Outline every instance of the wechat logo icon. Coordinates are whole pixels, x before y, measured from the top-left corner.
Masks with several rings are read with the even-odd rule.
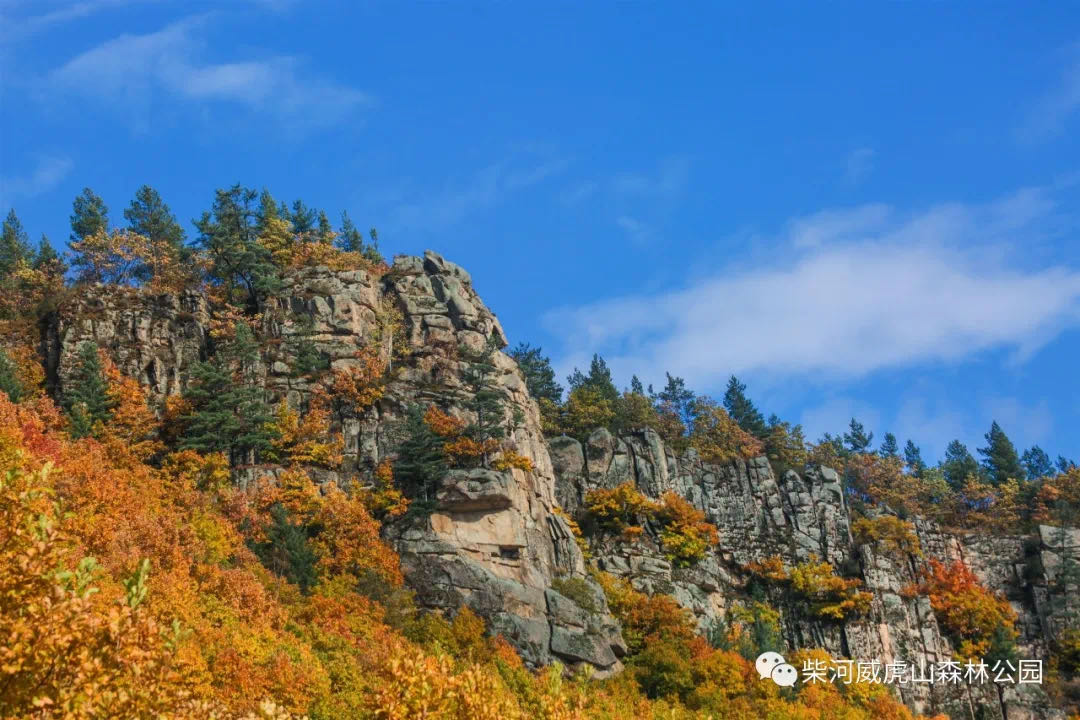
[[[779,654],[771,651],[760,654],[754,663],[761,679],[770,678],[780,687],[791,687],[795,685],[798,679],[798,673],[792,665],[786,663],[785,659]]]

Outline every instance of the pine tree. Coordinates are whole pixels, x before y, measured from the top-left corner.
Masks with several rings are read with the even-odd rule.
[[[989,432],[984,436],[987,442],[987,447],[978,449],[979,454],[983,456],[983,465],[993,485],[999,485],[1010,479],[1022,480],[1026,475],[1015,447],[995,420]]]
[[[424,413],[419,405],[408,407],[402,429],[403,438],[397,449],[397,456],[393,465],[393,476],[404,492],[413,501],[410,505],[410,510],[416,512],[430,512],[434,507],[435,494],[448,468],[447,458],[443,449],[444,441],[424,420]]]
[[[728,413],[742,429],[760,439],[764,439],[768,433],[768,428],[763,416],[746,394],[746,385],[738,380],[733,374],[729,379],[723,400],[723,404]]]
[[[641,381],[636,374],[631,377],[630,393],[645,396],[645,390]]]
[[[490,337],[482,351],[476,354],[463,347],[462,354],[468,363],[462,373],[462,381],[469,392],[463,406],[474,414],[475,419],[464,428],[463,434],[483,446],[489,440],[503,437],[505,413],[503,405],[504,394],[493,381],[497,370],[494,361],[494,355],[497,350],[494,337]],[[487,462],[486,451],[483,460]]]
[[[67,267],[60,255],[58,254],[51,244],[46,235],[42,234],[39,244],[32,263],[32,269],[47,271],[62,275],[67,272]]]
[[[227,190],[217,190],[212,210],[194,222],[200,234],[198,244],[206,250],[211,262],[211,278],[225,287],[229,302],[241,300],[250,314],[258,312],[266,297],[280,287],[280,278],[271,253],[258,239],[257,214],[252,205],[256,197],[255,191],[236,185]]]
[[[22,264],[30,265],[33,255],[28,240],[28,236],[14,210],[11,209],[3,223],[0,235],[0,280],[6,278]]]
[[[895,458],[899,457],[899,449],[897,440],[894,434],[890,432],[886,432],[884,436],[883,441],[878,451],[879,456],[883,458]]]
[[[865,453],[872,443],[873,437],[873,433],[866,434],[863,424],[852,417],[849,424],[849,428],[850,432],[844,432],[843,439],[849,452],[854,454],[861,453]]]
[[[151,240],[156,243],[164,243],[179,256],[185,241],[185,233],[168,206],[162,199],[157,191],[148,185],[144,185],[137,190],[128,208],[124,210],[123,214],[129,225],[130,230]]]
[[[88,186],[73,200],[73,212],[70,218],[72,232],[70,238],[72,242],[76,242],[99,233],[108,233],[108,210],[101,197],[95,194]]]
[[[522,342],[508,353],[517,363],[525,378],[527,387],[532,397],[538,401],[545,398],[553,403],[561,403],[563,388],[557,382],[549,358],[542,354],[542,348],[538,347],[533,348],[527,343]]]
[[[683,378],[673,376],[669,373],[665,373],[666,377],[666,386],[656,397],[657,410],[661,412],[667,410],[674,413],[686,428],[688,434],[692,432],[695,413],[694,409],[696,396],[694,392],[688,389]]]
[[[1059,455],[1056,462],[1056,467],[1059,473],[1065,473],[1077,466],[1076,462],[1061,455]]]
[[[320,350],[312,338],[314,334],[314,324],[311,318],[306,318],[300,325],[299,330],[291,341],[293,361],[292,366],[293,374],[298,377],[308,376],[328,370],[331,364],[331,360],[327,353]]]
[[[272,523],[266,530],[264,542],[249,541],[249,546],[265,567],[277,575],[298,586],[302,594],[307,594],[318,581],[317,563],[318,558],[311,546],[307,528],[290,520],[288,511],[280,504],[275,504],[270,511]]]
[[[904,457],[905,465],[909,472],[917,477],[921,476],[927,467],[921,456],[921,449],[910,439],[908,439],[904,449]]]
[[[197,363],[193,368],[185,396],[192,409],[182,420],[184,426],[180,446],[202,452],[226,452],[234,465],[257,460],[258,453],[268,448],[275,435],[268,427],[274,418],[257,375],[259,352],[253,333],[245,323],[237,323],[234,338],[223,346],[209,361]]]
[[[106,422],[111,414],[107,388],[97,344],[86,340],[78,348],[76,365],[64,387],[62,404],[68,415],[70,422],[70,433],[75,439],[91,435],[97,422]]]
[[[958,440],[953,440],[946,448],[944,460],[941,464],[941,468],[947,483],[955,490],[962,489],[969,475],[978,477],[981,473],[979,465],[966,446]]]
[[[1021,457],[1021,461],[1027,472],[1027,479],[1034,480],[1043,477],[1053,476],[1055,470],[1054,465],[1048,454],[1036,445],[1025,451]]]
[[[318,242],[332,245],[335,235],[325,211],[318,211],[318,223],[316,233],[316,237]]]
[[[306,240],[310,240],[315,231],[316,215],[316,211],[307,207],[302,200],[298,199],[293,203],[292,209],[287,218],[291,221],[295,234]]]
[[[0,393],[5,393],[10,401],[17,403],[22,399],[24,391],[22,384],[18,378],[15,365],[10,359],[5,351],[0,347]]]
[[[613,382],[610,370],[601,356],[594,354],[590,366],[590,370],[587,376],[582,373],[576,368],[568,377],[568,383],[570,391],[583,387],[593,390],[604,400],[613,406],[617,400],[619,394]]]

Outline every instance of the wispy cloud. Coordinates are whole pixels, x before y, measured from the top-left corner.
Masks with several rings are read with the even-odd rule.
[[[73,163],[71,159],[65,156],[50,155],[40,157],[31,172],[21,175],[5,175],[0,178],[0,207],[6,207],[21,199],[31,198],[48,191],[55,187],[69,174],[73,167]]]
[[[869,176],[873,169],[876,153],[874,149],[867,147],[861,147],[853,150],[847,154],[845,172],[846,178],[849,183],[854,185],[860,183]]]
[[[611,181],[611,189],[617,196],[631,198],[643,198],[655,200],[670,200],[678,196],[684,189],[689,179],[690,167],[689,158],[685,156],[671,156],[664,159],[654,173],[622,172],[615,175]]]
[[[45,84],[45,91],[65,96],[76,95],[123,108],[126,113],[134,113],[137,121],[146,122],[149,108],[162,99],[196,104],[233,103],[288,121],[292,125],[328,125],[373,102],[367,94],[308,73],[301,59],[289,56],[212,63],[202,58],[207,49],[200,30],[207,24],[208,16],[186,18],[153,33],[141,35],[123,34],[75,57],[49,74]]]
[[[1032,106],[1018,132],[1021,142],[1033,143],[1048,140],[1062,133],[1071,117],[1080,109],[1080,41],[1064,50],[1061,54],[1063,60],[1061,73],[1055,84]]]
[[[495,206],[516,192],[536,185],[562,172],[568,163],[564,158],[532,158],[527,159],[513,158],[491,164],[467,176],[448,179],[439,190],[404,189],[397,192],[389,209],[390,226],[401,231],[437,232],[456,225],[472,214]]]
[[[859,377],[880,369],[937,361],[957,361],[986,350],[1011,347],[1020,359],[1037,350],[1065,327],[1080,323],[1080,270],[1063,265],[1024,269],[1008,251],[989,243],[998,240],[1017,248],[1040,232],[1039,223],[1047,213],[1032,217],[1033,202],[1017,201],[1023,192],[987,206],[945,205],[903,215],[880,205],[819,214],[793,222],[794,237],[802,238],[802,249],[788,251],[789,261],[756,268],[732,269],[703,278],[686,287],[653,294],[618,297],[588,305],[554,310],[545,318],[550,331],[562,338],[567,349],[559,365],[566,368],[584,363],[591,352],[602,352],[617,375],[661,379],[668,370],[703,388],[717,386],[728,374],[753,372],[778,378]]]

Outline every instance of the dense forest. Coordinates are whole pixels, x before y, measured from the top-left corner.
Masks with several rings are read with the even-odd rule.
[[[414,403],[394,427],[395,454],[373,467],[343,465],[343,422],[366,415],[404,365],[408,349],[399,308],[388,307],[375,319],[379,330],[343,369],[301,332],[287,346],[265,332],[267,314],[286,277],[316,266],[379,278],[394,272],[381,255],[377,231],[361,232],[344,213],[335,227],[326,212],[236,185],[219,191],[188,233],[155,190],[143,186],[115,223],[103,199],[88,188],[73,201],[68,251],[59,254],[47,237],[34,244],[13,210],[7,214],[0,243],[0,638],[0,716],[14,718],[168,717],[325,718],[912,718],[914,714],[880,684],[812,684],[786,689],[760,680],[752,662],[760,651],[778,649],[778,615],[765,597],[702,635],[690,615],[666,594],[644,594],[623,580],[590,568],[626,638],[625,671],[597,680],[587,668],[529,667],[509,643],[472,611],[430,612],[415,602],[384,529],[430,515],[441,480],[455,467],[531,473],[532,461],[507,441],[518,418],[492,383],[494,345],[452,351],[469,365],[460,389],[463,416],[431,403]],[[697,393],[671,374],[659,392],[634,376],[621,392],[601,356],[560,384],[543,349],[522,342],[510,350],[536,403],[545,434],[586,440],[598,427],[617,433],[652,430],[674,451],[720,466],[766,456],[776,475],[822,465],[839,472],[860,540],[912,554],[915,516],[964,533],[1032,534],[1039,525],[1075,526],[1080,508],[1080,469],[1072,459],[1033,447],[1020,451],[992,418],[983,446],[973,451],[955,439],[938,461],[923,458],[917,440],[877,434],[852,417],[849,427],[810,441],[800,426],[763,413],[734,376],[720,400]],[[62,377],[50,363],[43,338],[54,318],[92,291],[124,296],[202,295],[211,311],[210,352],[193,366],[182,390],[158,403],[139,381],[122,373],[106,349],[84,341]],[[925,594],[961,657],[1015,657],[1015,613],[964,566],[937,566],[909,591]],[[631,486],[592,491],[585,501],[588,522],[631,543],[645,526],[655,527],[671,562],[691,567],[717,542],[715,525],[678,496],[651,501]],[[839,618],[865,611],[860,584],[824,562],[786,568],[778,561],[746,568],[757,578],[807,599],[818,616]],[[1071,626],[1053,638],[1049,692],[1062,700],[1080,666],[1080,614],[1066,607]],[[288,358],[289,373],[316,388],[302,409],[269,394],[258,370],[274,352]],[[237,483],[238,471],[273,467],[254,482]],[[787,656],[793,665],[823,655],[806,647]],[[1067,591],[1080,577],[1071,564],[1058,578]],[[581,590],[567,579],[559,591],[572,599]],[[332,470],[339,482],[320,482]]]

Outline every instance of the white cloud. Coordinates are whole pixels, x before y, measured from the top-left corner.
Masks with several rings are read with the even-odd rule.
[[[489,165],[467,177],[448,180],[441,189],[434,191],[400,191],[394,201],[388,226],[403,231],[441,231],[459,223],[473,213],[493,207],[513,193],[538,184],[562,172],[568,163],[563,159],[534,160],[527,162],[517,159],[509,159]]]
[[[788,225],[788,231],[791,242],[796,248],[812,248],[826,244],[860,239],[886,226],[891,210],[886,204],[870,204],[850,209],[821,211],[808,216],[792,220]]]
[[[41,156],[32,171],[24,175],[4,176],[0,178],[0,205],[7,206],[13,203],[17,199],[34,197],[50,190],[60,183],[70,172],[74,165],[70,158],[63,156]]]
[[[232,102],[302,125],[332,124],[357,109],[371,104],[371,98],[364,93],[305,73],[302,61],[295,57],[278,56],[254,60],[214,63],[202,60],[206,45],[200,40],[207,16],[188,18],[170,25],[159,31],[142,35],[123,34],[77,56],[48,75],[46,89],[64,95],[81,95],[135,114],[137,122],[146,122],[149,109],[158,96],[195,103]]]
[[[602,353],[618,377],[662,378],[664,370],[683,376],[695,388],[717,387],[730,373],[787,378],[859,377],[875,371],[926,362],[957,361],[991,349],[1008,348],[1025,357],[1080,318],[1080,271],[1066,266],[1024,268],[1011,253],[986,240],[1010,241],[1018,249],[1039,230],[1031,193],[1020,193],[988,206],[943,205],[903,217],[879,205],[824,213],[794,222],[792,237],[803,239],[801,251],[788,251],[788,263],[730,270],[704,277],[683,288],[657,293],[614,298],[579,307],[558,308],[545,316],[546,324],[569,348],[559,364],[560,369],[583,365],[592,352]]]

